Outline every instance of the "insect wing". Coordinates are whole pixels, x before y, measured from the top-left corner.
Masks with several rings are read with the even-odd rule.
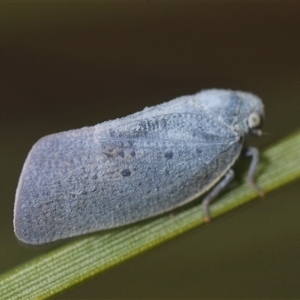
[[[171,210],[203,193],[233,164],[242,149],[235,132],[203,110],[194,113],[172,113],[134,120],[130,118],[116,126],[103,125],[65,132],[44,137],[32,149],[24,165],[17,192],[15,211],[15,224],[16,234],[21,241],[31,244],[41,244],[98,230],[112,228],[147,218]]]

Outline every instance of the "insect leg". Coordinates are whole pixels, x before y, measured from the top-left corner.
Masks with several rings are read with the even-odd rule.
[[[231,182],[234,177],[234,172],[231,168],[225,175],[225,177],[209,192],[203,200],[202,202],[202,206],[205,214],[205,221],[208,222],[211,220],[209,206],[214,199],[219,195],[222,190],[227,187],[227,185]]]
[[[252,160],[249,169],[247,177],[247,181],[252,188],[256,190],[261,197],[265,196],[264,195],[264,191],[255,183],[255,176],[257,168],[259,161],[259,151],[257,148],[253,147],[249,147],[244,150],[243,155],[247,157],[252,157]]]

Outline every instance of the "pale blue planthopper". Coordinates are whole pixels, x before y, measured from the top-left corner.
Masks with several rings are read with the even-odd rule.
[[[41,138],[32,148],[24,164],[17,188],[14,215],[14,227],[17,238],[25,244],[39,245],[70,237],[129,224],[170,211],[208,192],[202,203],[207,220],[210,219],[209,204],[232,179],[234,174],[231,168],[241,154],[252,157],[247,180],[262,195],[261,189],[254,183],[255,172],[259,159],[258,149],[251,147],[245,148],[244,143],[249,136],[260,136],[264,117],[264,108],[261,99],[250,93],[237,91],[213,89],[202,91],[194,95],[184,96],[125,117],[93,126],[54,134]]]

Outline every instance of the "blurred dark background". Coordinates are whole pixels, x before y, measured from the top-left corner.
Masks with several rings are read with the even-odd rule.
[[[0,131],[0,192],[0,274],[49,250],[45,249],[32,250],[22,247],[15,239],[12,226],[14,195],[23,163],[32,145],[41,137],[47,134],[96,124],[103,121],[123,116],[182,95],[195,93],[204,88],[228,88],[249,91],[257,94],[264,100],[267,117],[264,130],[271,133],[253,144],[262,148],[281,139],[300,128],[299,112],[300,88],[300,2],[205,2],[173,3],[148,1],[127,3],[73,2],[0,3],[0,77],[1,124]],[[122,264],[86,282],[55,297],[56,299],[117,298],[300,298],[300,254],[299,181],[230,213],[159,247]]]

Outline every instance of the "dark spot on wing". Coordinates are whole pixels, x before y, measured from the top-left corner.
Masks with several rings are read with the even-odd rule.
[[[121,174],[125,177],[127,177],[131,175],[131,171],[129,169],[125,169],[121,171]]]
[[[202,152],[203,150],[199,148],[196,148],[197,155],[198,154],[202,154]]]
[[[165,153],[164,156],[166,159],[172,159],[173,157],[173,152],[171,151],[169,151]]]
[[[101,152],[108,158],[117,158],[115,157],[120,156],[122,158],[126,157],[125,156],[125,153],[122,148],[123,147],[114,147],[110,148],[106,147],[108,148],[104,150],[106,151]]]
[[[133,146],[134,142],[129,140],[130,141],[127,141],[129,147]]]
[[[107,156],[107,158],[112,158],[115,156],[112,154],[107,152],[103,152],[103,154]]]
[[[124,151],[121,151],[117,154],[123,158],[125,157]]]

